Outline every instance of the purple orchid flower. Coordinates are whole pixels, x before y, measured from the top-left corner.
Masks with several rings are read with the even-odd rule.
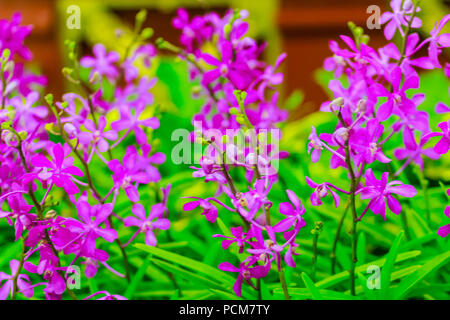
[[[0,300],[7,300],[8,296],[13,294],[13,290],[14,284],[13,280],[18,271],[20,262],[16,260],[11,260],[10,262],[11,276],[3,272],[0,272],[0,285],[3,281],[3,285],[0,289]],[[23,293],[25,297],[29,298],[33,297],[34,293],[28,275],[22,274],[17,275],[17,284],[19,292]]]
[[[155,235],[153,230],[157,229],[164,230],[168,230],[170,226],[170,220],[163,218],[165,207],[163,204],[157,204],[153,205],[149,214],[147,218],[144,207],[140,203],[133,205],[132,212],[136,217],[131,216],[124,219],[124,224],[126,227],[135,226],[139,228],[138,230],[128,243],[133,240],[136,235],[140,233],[145,233],[145,241],[146,245],[151,246],[156,246],[157,242]]]
[[[366,128],[361,128],[357,129],[351,134],[349,139],[349,143],[351,150],[355,153],[354,158],[355,163],[358,167],[361,163],[365,163],[369,164],[376,160],[377,160],[383,163],[387,163],[391,161],[390,159],[386,157],[382,151],[378,142],[377,142],[380,138],[384,131],[384,126],[380,124],[377,119],[372,119],[367,122]]]
[[[319,138],[317,135],[315,127],[313,125],[311,133],[308,138],[310,142],[308,144],[308,151],[311,155],[311,161],[315,163],[319,161],[320,160],[321,152],[322,148],[323,150],[323,143]]]
[[[108,168],[113,172],[112,179],[113,177],[115,192],[117,193],[120,189],[124,190],[129,200],[133,202],[139,202],[139,194],[137,188],[137,183],[143,184],[147,184],[152,180],[149,174],[136,168],[137,154],[131,149],[127,149],[127,150],[123,159],[123,165],[116,159],[111,160],[108,164]]]
[[[401,107],[407,110],[415,109],[414,102],[409,99],[406,95],[405,91],[409,89],[417,89],[419,86],[419,77],[413,75],[406,79],[401,88],[400,87],[402,76],[402,71],[400,67],[396,67],[390,75],[390,80],[392,84],[393,88],[393,93],[390,92],[380,84],[378,83],[373,84],[371,89],[374,91],[375,95],[383,97],[388,97],[388,101],[382,104],[379,108],[377,112],[377,119],[382,122],[386,120],[390,117],[393,112],[395,107]]]
[[[242,226],[239,226],[235,228],[232,227],[230,228],[232,236],[226,236],[218,234],[212,236],[216,238],[218,237],[226,239],[222,241],[222,246],[223,250],[227,250],[230,245],[234,243],[238,246],[239,250],[239,254],[242,254],[244,251],[245,243],[249,244],[251,242],[247,241],[253,237],[251,231],[244,233],[243,230]]]
[[[414,197],[417,193],[416,189],[413,186],[404,184],[400,181],[396,180],[388,183],[389,172],[384,172],[382,175],[381,180],[377,180],[374,175],[372,169],[368,169],[365,174],[366,186],[361,188],[356,193],[361,193],[361,199],[370,199],[369,204],[359,218],[360,220],[369,208],[375,214],[380,214],[386,221],[386,200],[390,210],[398,215],[402,209],[400,203],[391,194],[396,194],[401,196],[410,198]]]
[[[106,221],[112,212],[113,208],[113,204],[103,204],[105,205],[98,204],[91,206],[85,201],[79,201],[76,206],[77,210],[77,215],[80,221],[72,218],[67,219],[65,223],[69,230],[78,234],[77,238],[84,238],[80,250],[83,256],[95,258],[95,240],[100,237],[108,242],[112,242],[119,237],[116,230],[109,228],[101,228],[100,225]]]
[[[327,182],[320,184],[318,184],[313,181],[308,177],[306,175],[306,182],[308,186],[314,189],[315,189],[310,198],[311,202],[312,205],[317,206],[323,205],[321,199],[325,197],[326,197],[330,192],[334,200],[335,205],[336,209],[338,207],[340,203],[340,199],[337,193],[332,190],[331,188],[335,188],[334,189],[344,193],[349,194],[350,193],[337,187],[332,184]]]
[[[266,276],[269,270],[266,266],[257,266],[251,267],[252,264],[243,262],[237,267],[233,266],[230,262],[222,262],[218,267],[220,270],[228,272],[237,272],[238,276],[234,285],[233,290],[238,297],[242,297],[242,284],[244,280],[249,284],[252,278],[258,279],[262,278]]]
[[[215,223],[218,215],[218,209],[210,202],[215,202],[222,206],[230,211],[235,211],[218,200],[214,198],[208,198],[204,199],[196,197],[183,197],[189,199],[196,199],[196,200],[183,204],[183,211],[191,211],[200,206],[203,210],[202,215],[204,215],[208,222]]]
[[[400,172],[402,172],[404,168],[412,162],[413,162],[420,166],[421,170],[423,170],[424,161],[422,156],[425,156],[431,159],[436,160],[440,158],[440,155],[431,148],[423,149],[424,145],[427,143],[428,139],[421,138],[419,144],[415,141],[413,130],[407,127],[406,127],[404,131],[403,138],[405,148],[399,148],[394,150],[394,156],[399,160],[408,159],[402,167],[397,171],[395,175],[398,176]]]
[[[118,53],[113,51],[108,53],[106,51],[106,47],[102,44],[98,44],[93,47],[93,52],[96,57],[89,56],[83,57],[80,62],[81,66],[88,68],[92,68],[90,75],[90,81],[92,81],[96,72],[101,76],[106,76],[109,80],[113,80],[118,77],[119,73],[116,66],[113,66],[115,62],[119,61],[120,57]]]
[[[384,34],[387,40],[391,40],[393,37],[397,29],[398,29],[401,35],[404,36],[404,32],[401,26],[408,26],[411,17],[407,15],[413,14],[413,5],[411,0],[392,0],[390,4],[394,12],[386,12],[381,16],[380,21],[381,24],[387,24],[384,30]],[[415,16],[411,24],[411,28],[420,28],[422,24],[421,20]],[[417,12],[420,11],[420,8],[416,8]]]
[[[98,149],[101,153],[108,151],[109,147],[107,140],[113,141],[118,138],[117,132],[113,130],[105,131],[106,126],[107,122],[105,116],[100,116],[98,120],[98,129],[92,120],[88,119],[84,123],[85,128],[90,132],[79,132],[78,136],[82,142],[88,145],[91,144],[93,145],[93,149]]]
[[[65,190],[69,194],[75,194],[79,192],[77,185],[72,181],[75,180],[72,176],[77,176],[82,177],[84,174],[79,168],[73,165],[74,160],[73,157],[68,157],[71,151],[70,145],[65,144],[62,147],[61,144],[55,144],[48,152],[53,160],[53,161],[48,160],[44,155],[40,154],[31,158],[31,163],[34,167],[42,169],[37,173],[25,174],[23,178],[25,183],[28,183],[32,179],[36,178],[45,183],[51,185],[55,185]]]
[[[285,190],[291,203],[287,202],[280,203],[279,208],[280,213],[281,213],[287,217],[282,220],[273,227],[274,232],[283,232],[287,230],[296,224],[305,225],[302,215],[305,213],[305,209],[297,195],[291,190]]]

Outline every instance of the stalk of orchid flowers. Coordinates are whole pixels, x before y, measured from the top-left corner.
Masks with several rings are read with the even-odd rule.
[[[13,133],[16,137],[17,141],[17,150],[23,166],[25,170],[25,172],[29,174],[30,170],[26,160],[23,152],[22,145],[23,139],[27,138],[22,134],[17,132],[13,127],[8,125],[5,128],[4,124],[6,123],[2,123],[2,129],[6,129]],[[22,238],[23,247],[22,252],[18,266],[13,278],[12,300],[16,299],[18,287],[17,281],[21,271],[24,265],[26,252],[26,247],[25,245],[27,237]],[[41,205],[36,198],[30,182],[28,185],[28,194],[32,200],[37,211],[37,218],[41,221],[45,221],[46,219],[43,214],[43,210]],[[59,253],[56,249],[50,237],[47,228],[44,231],[44,236],[45,240],[50,247],[57,260],[58,267],[61,267],[59,256]],[[75,294],[69,287],[67,283],[65,283],[65,288],[69,294],[74,300],[79,300]],[[57,271],[61,277],[65,277],[61,270],[57,270]]]
[[[219,186],[219,193],[224,192],[230,199],[235,208],[230,208],[215,198],[199,199],[185,204],[184,210],[189,211],[200,205],[208,221],[215,222],[219,211],[210,203],[213,201],[228,210],[238,213],[247,229],[247,234],[231,229],[236,238],[257,239],[252,242],[237,240],[242,254],[246,243],[252,247],[246,251],[252,254],[236,268],[227,262],[219,265],[220,270],[239,273],[234,289],[235,293],[240,297],[243,280],[259,291],[259,280],[268,273],[272,260],[276,265],[280,282],[285,299],[290,299],[280,253],[285,248],[289,248],[285,256],[286,263],[291,267],[296,266],[291,257],[296,246],[294,242],[300,228],[304,226],[304,222],[300,217],[303,212],[298,198],[289,190],[288,195],[296,209],[286,202],[282,213],[289,217],[272,227],[270,212],[271,202],[266,198],[277,173],[270,170],[270,158],[264,158],[263,150],[271,148],[266,145],[260,145],[256,138],[258,130],[271,127],[282,119],[286,119],[287,113],[281,113],[276,105],[278,94],[273,94],[271,102],[267,101],[267,91],[274,91],[274,86],[282,82],[283,74],[274,72],[287,55],[281,55],[273,67],[257,59],[262,50],[253,39],[245,36],[249,26],[244,20],[249,14],[243,10],[231,10],[222,18],[215,13],[194,17],[191,24],[189,14],[181,8],[173,22],[174,27],[182,30],[181,41],[183,48],[179,48],[160,38],[156,43],[159,48],[170,51],[188,62],[192,79],[201,77],[201,85],[208,100],[203,112],[193,118],[200,120],[202,128],[223,131],[227,129],[236,129],[240,132],[246,130],[252,132],[248,149],[240,149],[233,141],[236,134],[212,141],[202,136],[199,140],[212,148],[208,152],[214,150],[215,154],[203,157],[200,161],[201,168],[191,167],[198,170],[193,177],[205,177],[205,181],[216,181]],[[229,169],[243,166],[246,170],[246,180],[250,192],[240,192],[233,181]],[[217,48],[220,57],[201,51],[202,44],[208,42]],[[285,245],[277,245],[276,232],[284,232]],[[213,122],[210,124],[206,117],[208,113],[213,113]],[[229,247],[229,240],[223,240],[223,250]],[[262,232],[266,232],[270,239],[264,240]],[[256,287],[251,283],[252,277],[258,281]],[[261,208],[263,213],[259,218],[255,218]],[[239,159],[241,154],[246,158],[244,162]],[[203,93],[201,89],[194,94]],[[286,231],[293,226],[294,230]],[[259,110],[251,109],[257,106]],[[218,119],[223,119],[222,125]],[[252,184],[255,179],[254,189]]]
[[[65,142],[70,148],[78,159],[84,168],[84,172],[86,176],[88,181],[88,185],[90,189],[93,193],[100,204],[104,205],[107,201],[100,194],[93,182],[92,175],[89,168],[88,164],[78,151],[76,146],[73,146],[70,140],[62,123],[61,118],[64,111],[64,108],[68,106],[67,102],[62,104],[62,110],[58,110],[54,104],[53,98],[53,94],[47,94],[45,98],[56,119],[59,128],[59,132],[62,138]],[[122,243],[118,237],[115,240],[121,252],[123,258],[126,275],[126,278],[130,283],[131,279],[130,274],[128,257],[125,249]],[[108,220],[112,228],[115,228],[112,220],[112,215],[108,216]],[[95,115],[92,116],[95,118]]]

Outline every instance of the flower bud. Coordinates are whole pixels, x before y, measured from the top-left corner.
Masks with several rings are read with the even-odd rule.
[[[136,15],[136,23],[142,25],[142,24],[145,20],[147,16],[147,10],[143,9],[139,11]]]
[[[49,210],[49,211],[45,213],[45,219],[52,219],[57,216],[57,212],[54,210]]]
[[[45,96],[45,100],[49,105],[53,105],[53,100],[54,102],[53,95],[50,93]]]
[[[2,131],[2,139],[8,146],[13,147],[17,147],[18,145],[18,141],[16,135],[12,132],[8,130],[4,130],[6,131]]]
[[[2,51],[2,55],[1,57],[3,61],[8,61],[11,55],[11,53],[10,49],[7,48]]]
[[[403,9],[404,11],[408,11],[412,9],[413,9],[413,4],[411,0],[405,0],[403,3]]]
[[[349,137],[349,132],[348,128],[342,127],[335,131],[335,132],[333,135],[334,138],[339,144],[344,145],[347,141]]]
[[[71,123],[65,123],[64,126],[64,130],[67,134],[69,138],[70,139],[74,139],[77,135],[77,130],[73,124]]]
[[[360,113],[364,114],[367,110],[367,101],[366,99],[362,99],[360,100],[359,100],[357,104],[357,109],[355,110],[359,113]]]
[[[344,100],[342,97],[340,97],[336,98],[336,99],[332,101],[330,105],[333,106],[337,107],[339,108],[343,106],[345,101]]]
[[[27,139],[27,132],[25,131],[21,131],[18,133],[21,140],[23,141]]]
[[[154,32],[155,31],[151,28],[146,27],[148,28],[144,28],[141,33],[141,38],[145,40],[151,38],[153,36]]]
[[[238,109],[233,107],[234,108],[230,108],[229,112],[231,115],[235,115],[239,114],[239,113]]]

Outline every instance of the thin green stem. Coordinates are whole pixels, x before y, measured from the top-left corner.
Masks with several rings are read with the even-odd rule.
[[[336,255],[337,245],[339,241],[340,237],[340,233],[350,206],[350,197],[347,202],[344,210],[339,222],[336,232],[332,247],[331,254],[330,253],[331,261],[331,274],[335,274],[336,260]]]
[[[286,281],[283,267],[278,270],[280,282],[282,287],[283,293],[286,300],[290,300],[290,298]]]
[[[23,266],[25,258],[26,247],[25,244],[25,239],[23,239],[22,250],[21,258],[20,259],[18,268],[13,278],[13,291],[11,299],[14,300],[16,300],[18,291],[18,277]]]

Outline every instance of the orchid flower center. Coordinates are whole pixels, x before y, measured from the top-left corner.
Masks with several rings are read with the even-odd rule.
[[[341,66],[345,66],[346,64],[345,59],[342,57],[335,55],[334,54],[333,58],[336,64]]]
[[[371,144],[370,142],[369,149],[372,156],[373,156],[378,152],[378,148],[377,143],[373,142]]]
[[[220,71],[222,75],[224,75],[228,74],[228,72],[229,70],[227,65],[226,64],[222,64],[220,68]]]
[[[148,232],[146,231],[152,230],[152,225],[151,221],[146,221],[142,226],[142,231],[144,232]]]
[[[316,189],[316,191],[320,198],[322,198],[326,196],[327,194],[327,190],[325,186],[323,185],[319,185]]]
[[[127,176],[123,179],[121,186],[122,188],[126,188],[130,186],[131,184],[131,177]]]
[[[394,100],[397,105],[401,104],[402,100],[402,97],[400,95],[396,94],[394,94]]]

